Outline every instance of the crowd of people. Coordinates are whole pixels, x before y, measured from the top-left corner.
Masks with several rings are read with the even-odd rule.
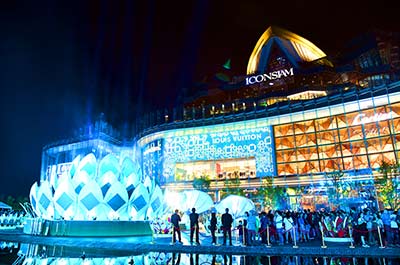
[[[222,233],[223,245],[232,245],[232,233],[236,236],[238,244],[245,246],[250,246],[263,244],[268,245],[278,245],[295,244],[312,240],[333,239],[349,239],[352,244],[364,247],[377,246],[388,247],[400,246],[400,212],[387,209],[380,211],[367,208],[362,209],[353,207],[347,211],[342,210],[328,211],[324,210],[314,211],[306,210],[294,211],[288,210],[264,211],[259,213],[254,210],[246,211],[243,216],[234,218],[226,207],[225,213],[218,217],[215,211],[201,216],[205,230],[211,235],[211,244],[217,244],[216,232]],[[190,223],[190,243],[200,244],[199,237],[199,215],[194,207],[189,215]],[[181,220],[178,209],[170,218],[173,225],[173,242],[176,242],[176,236],[181,244],[181,231],[179,223]]]

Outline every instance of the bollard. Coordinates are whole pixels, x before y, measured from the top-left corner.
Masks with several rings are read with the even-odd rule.
[[[270,248],[271,246],[269,236],[270,238],[269,231],[269,225],[267,225],[267,246],[266,247]]]
[[[244,224],[242,227],[242,232],[243,236],[242,240],[243,242],[242,243],[244,247],[246,243],[246,238]]]
[[[293,237],[294,245],[291,247],[295,248],[299,248],[298,247],[296,243],[296,231],[295,227],[291,228],[293,229]]]
[[[321,225],[320,227],[322,240],[322,244],[321,248],[327,248],[327,246],[325,244],[324,235],[323,230]]]
[[[175,230],[174,226],[172,229],[172,233],[171,236],[172,234],[171,239],[170,245],[174,245],[174,243],[175,243],[173,239],[175,235],[175,233],[174,228]]]
[[[354,244],[353,244],[352,229],[350,226],[349,230],[350,242],[351,243],[349,247],[350,248],[355,248]]]
[[[380,247],[378,247],[382,249],[386,247],[383,245],[380,229],[380,227],[378,224],[378,234],[380,242]]]
[[[327,244],[326,246],[324,238],[324,233],[323,228],[321,222],[319,222],[320,231],[321,231],[322,244],[321,248],[327,248]]]
[[[238,245],[238,241],[240,245],[239,238],[239,230],[237,234],[235,231],[235,245]],[[233,230],[236,231],[236,230],[237,229]]]

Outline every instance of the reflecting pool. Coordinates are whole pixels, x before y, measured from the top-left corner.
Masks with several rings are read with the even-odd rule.
[[[48,264],[67,265],[78,264],[91,265],[110,264],[120,265],[124,264],[131,265],[191,265],[285,265],[312,265],[316,264],[327,265],[386,265],[400,265],[400,259],[386,258],[375,258],[365,257],[361,258],[347,257],[323,257],[301,256],[254,256],[232,255],[219,255],[184,253],[175,253],[153,252],[139,254],[126,251],[90,248],[57,246],[48,246],[42,245],[7,242],[0,242],[0,248],[1,252],[0,259],[0,264],[27,265],[44,265]]]

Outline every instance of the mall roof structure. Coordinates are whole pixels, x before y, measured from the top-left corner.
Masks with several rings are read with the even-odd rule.
[[[315,61],[326,57],[325,53],[315,45],[306,39],[296,34],[284,29],[274,26],[270,26],[262,35],[258,41],[250,57],[247,68],[247,74],[251,74],[264,71],[267,66],[270,52],[273,45],[277,45],[287,57],[292,65],[298,69],[298,63]],[[318,62],[328,66],[333,66],[332,63],[325,59]]]

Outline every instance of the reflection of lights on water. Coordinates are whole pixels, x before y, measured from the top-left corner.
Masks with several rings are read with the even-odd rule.
[[[61,259],[56,263],[59,265],[67,265],[68,264],[68,260],[66,259]]]
[[[145,259],[142,256],[134,258],[130,257],[106,258],[88,258],[84,259],[80,258],[51,258],[29,257],[25,258],[24,265],[42,264],[40,265],[50,264],[49,261],[50,259],[53,263],[52,264],[64,265],[73,264],[91,265],[96,264],[114,265],[117,264],[127,264],[131,265],[136,264],[165,264],[165,263],[150,259],[147,263],[143,261]]]
[[[116,264],[116,260],[111,258],[107,258],[104,260],[104,264],[107,265],[112,265]]]
[[[93,261],[89,259],[84,259],[86,260],[83,260],[81,264],[84,265],[89,265],[93,264]]]

